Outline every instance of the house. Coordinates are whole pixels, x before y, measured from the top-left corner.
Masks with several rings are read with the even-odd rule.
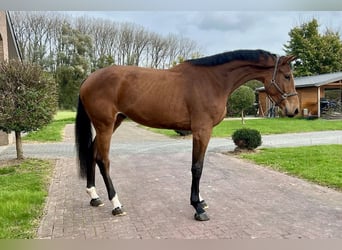
[[[22,59],[17,42],[13,29],[11,20],[10,15],[8,11],[0,11],[0,61],[15,59],[21,60]],[[12,143],[14,139],[13,132],[12,134],[8,134],[2,131],[0,131],[0,146],[2,145],[6,145]]]
[[[310,116],[321,117],[321,105],[323,105],[323,101],[326,97],[328,91],[335,91],[339,97],[340,102],[342,98],[342,72],[338,72],[334,73],[330,73],[313,76],[300,77],[294,78],[296,90],[298,94],[300,105],[300,114],[303,116]],[[259,102],[259,116],[268,116],[268,111],[272,108],[272,104],[267,95],[264,88],[257,89]]]

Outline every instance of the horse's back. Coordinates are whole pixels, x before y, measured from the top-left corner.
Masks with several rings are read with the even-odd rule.
[[[93,72],[85,81],[81,87],[80,94],[82,101],[86,102],[86,106],[99,116],[98,113],[110,114],[111,119],[118,113],[122,113],[136,122],[149,126],[156,127],[170,127],[175,128],[187,126],[190,124],[186,101],[186,94],[190,92],[186,82],[180,73],[167,70],[160,70],[130,66],[111,66]]]

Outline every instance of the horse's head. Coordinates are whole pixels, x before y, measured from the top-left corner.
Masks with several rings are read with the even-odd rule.
[[[283,114],[289,117],[293,117],[299,113],[299,101],[297,93],[295,89],[294,79],[291,71],[290,62],[296,58],[293,56],[283,56],[276,58],[273,70],[271,77],[267,77],[270,79],[265,79],[265,90],[268,95],[274,103],[282,109]]]

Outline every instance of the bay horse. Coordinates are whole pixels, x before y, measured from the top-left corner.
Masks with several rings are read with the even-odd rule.
[[[299,103],[291,70],[290,62],[296,58],[292,56],[279,56],[263,50],[236,50],[197,59],[191,59],[165,70],[139,67],[135,66],[111,66],[97,70],[89,75],[80,88],[75,130],[75,138],[81,177],[87,179],[86,190],[90,197],[90,204],[95,207],[104,205],[95,190],[95,167],[97,163],[104,181],[109,199],[113,205],[112,214],[117,217],[125,213],[113,185],[110,175],[110,166],[109,153],[111,136],[126,117],[140,124],[151,127],[178,130],[188,130],[192,132],[193,145],[192,150],[192,164],[191,168],[192,176],[190,203],[195,209],[194,219],[201,221],[209,220],[206,210],[206,204],[200,195],[199,188],[205,154],[211,135],[213,127],[221,122],[226,114],[226,100],[233,91],[247,81],[255,79],[264,83],[265,91],[269,96],[282,110],[286,116],[292,117],[299,113]],[[96,135],[93,140],[91,123],[95,129]]]

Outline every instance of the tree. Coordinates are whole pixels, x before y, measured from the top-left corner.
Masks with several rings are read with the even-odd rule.
[[[92,45],[90,37],[81,33],[81,32],[72,28],[69,23],[65,23],[62,27],[62,32],[61,39],[58,50],[57,59],[56,80],[59,85],[59,107],[65,109],[72,109],[76,108],[79,88],[80,85],[90,71],[90,57]]]
[[[228,101],[227,106],[232,110],[236,112],[240,112],[241,114],[242,124],[245,124],[244,117],[244,110],[245,110],[253,105],[255,101],[255,96],[254,91],[250,88],[246,86],[242,85],[232,93],[228,99]]]
[[[21,132],[28,132],[37,130],[51,122],[57,109],[57,85],[49,75],[43,71],[41,67],[35,64],[25,63],[13,60],[14,61],[5,61],[0,63],[0,129],[6,132],[15,131],[16,141],[17,159],[23,159],[23,153],[21,139]]]
[[[251,114],[256,115],[258,111],[258,100],[259,96],[256,94],[255,95],[255,101],[253,105],[252,105],[246,109],[244,111],[245,114]],[[261,82],[257,80],[251,80],[247,82],[243,85],[250,88],[256,93],[256,88],[257,89],[261,87],[264,87],[264,84]]]
[[[159,68],[170,68],[179,57],[187,59],[199,55],[199,50],[196,43],[192,40],[175,34],[169,34],[165,36],[152,32],[137,24],[133,23],[120,23],[105,19],[99,18],[92,18],[84,16],[76,18],[70,15],[59,12],[18,11],[12,13],[13,26],[23,58],[31,62],[38,63],[56,76],[56,72],[61,65],[61,53],[65,53],[65,43],[70,35],[87,37],[91,44],[91,48],[86,52],[90,55],[87,61],[89,71],[93,71],[101,67],[111,65],[114,63],[118,65],[132,65]],[[76,38],[73,43],[77,42]]]
[[[251,80],[247,82],[244,85],[250,88],[255,91],[256,89],[264,86],[265,85],[261,82],[257,80]]]
[[[55,58],[54,56],[57,43],[57,38],[56,36],[60,34],[61,24],[65,21],[66,17],[56,13],[57,12],[24,12],[12,12],[11,14],[14,22],[13,25],[14,31],[16,35],[19,47],[24,60],[36,63],[48,70],[55,69],[54,64]]]
[[[329,29],[324,32],[324,34],[320,34],[318,29],[319,25],[316,19],[313,20],[298,27],[293,28],[289,33],[290,41],[284,45],[284,51],[288,54],[296,55],[298,59],[294,62],[294,76],[305,76],[342,71],[342,44],[340,38],[340,34]]]
[[[119,32],[119,26],[115,23],[109,20],[83,17],[79,17],[76,21],[76,29],[80,31],[83,34],[87,35],[91,38],[92,42],[91,69],[92,72],[98,69],[111,65],[115,64],[115,57],[118,50],[117,46],[118,42]]]

